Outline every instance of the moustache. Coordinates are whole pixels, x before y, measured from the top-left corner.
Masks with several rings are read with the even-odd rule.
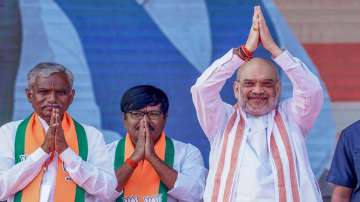
[[[58,109],[62,108],[62,105],[60,104],[49,104],[45,105],[41,108],[57,108]]]

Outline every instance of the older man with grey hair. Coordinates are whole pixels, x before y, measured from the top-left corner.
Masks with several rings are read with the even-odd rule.
[[[10,122],[0,127],[1,140],[0,145],[0,200],[45,202],[52,201],[104,201],[110,198],[117,184],[115,175],[107,155],[102,134],[96,129],[87,125],[76,122],[66,111],[72,102],[75,94],[73,87],[73,74],[62,65],[54,63],[39,63],[28,74],[28,86],[25,92],[35,112],[23,120]]]

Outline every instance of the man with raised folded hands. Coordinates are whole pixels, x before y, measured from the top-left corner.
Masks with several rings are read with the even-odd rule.
[[[107,154],[103,136],[96,128],[76,122],[66,111],[72,102],[75,94],[73,87],[73,74],[62,65],[54,63],[39,63],[28,74],[28,86],[26,90],[27,97],[34,111],[31,115],[23,120],[7,123],[0,128],[0,200],[15,201],[43,202],[100,201],[110,199],[116,186],[114,171],[110,168],[111,163]]]
[[[191,89],[193,100],[201,127],[210,141],[211,147],[209,164],[209,173],[204,194],[204,201],[221,202],[235,201],[239,202],[248,201],[309,202],[322,201],[319,190],[308,160],[305,143],[305,139],[321,109],[323,101],[322,89],[319,81],[299,59],[294,57],[286,50],[280,49],[271,36],[260,8],[258,5],[254,8],[253,23],[245,45],[232,49],[203,72]],[[279,76],[273,64],[269,61],[259,58],[252,58],[252,54],[260,44],[271,54],[272,58],[289,78],[293,86],[293,96],[279,103],[279,96],[281,88]],[[220,92],[225,83],[236,71],[236,80],[233,85],[233,93],[238,102],[233,106],[222,101]]]
[[[190,202],[201,201],[205,185],[205,181],[207,170],[204,166],[202,157],[200,152],[195,146],[178,141],[167,136],[164,129],[168,114],[169,103],[166,94],[160,89],[150,85],[140,85],[128,89],[124,94],[121,100],[121,109],[123,113],[123,117],[124,125],[127,131],[126,136],[121,140],[108,145],[109,152],[112,156],[116,173],[118,184],[115,194],[117,194],[117,201],[144,201],[155,202],[166,201],[170,202],[175,201],[186,201]]]

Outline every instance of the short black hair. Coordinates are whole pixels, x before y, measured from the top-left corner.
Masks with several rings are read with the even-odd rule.
[[[121,101],[121,111],[124,113],[141,109],[147,106],[155,106],[159,104],[160,104],[160,108],[163,114],[167,115],[169,104],[168,98],[164,92],[162,90],[151,85],[138,85],[127,90],[123,95]]]

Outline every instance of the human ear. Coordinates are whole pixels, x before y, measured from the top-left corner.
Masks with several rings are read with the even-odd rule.
[[[33,94],[33,90],[29,88],[26,88],[25,91],[27,98],[27,100],[31,103],[32,102]]]
[[[237,100],[238,98],[238,93],[240,89],[240,85],[238,81],[234,81],[233,86],[233,90],[234,96]]]

